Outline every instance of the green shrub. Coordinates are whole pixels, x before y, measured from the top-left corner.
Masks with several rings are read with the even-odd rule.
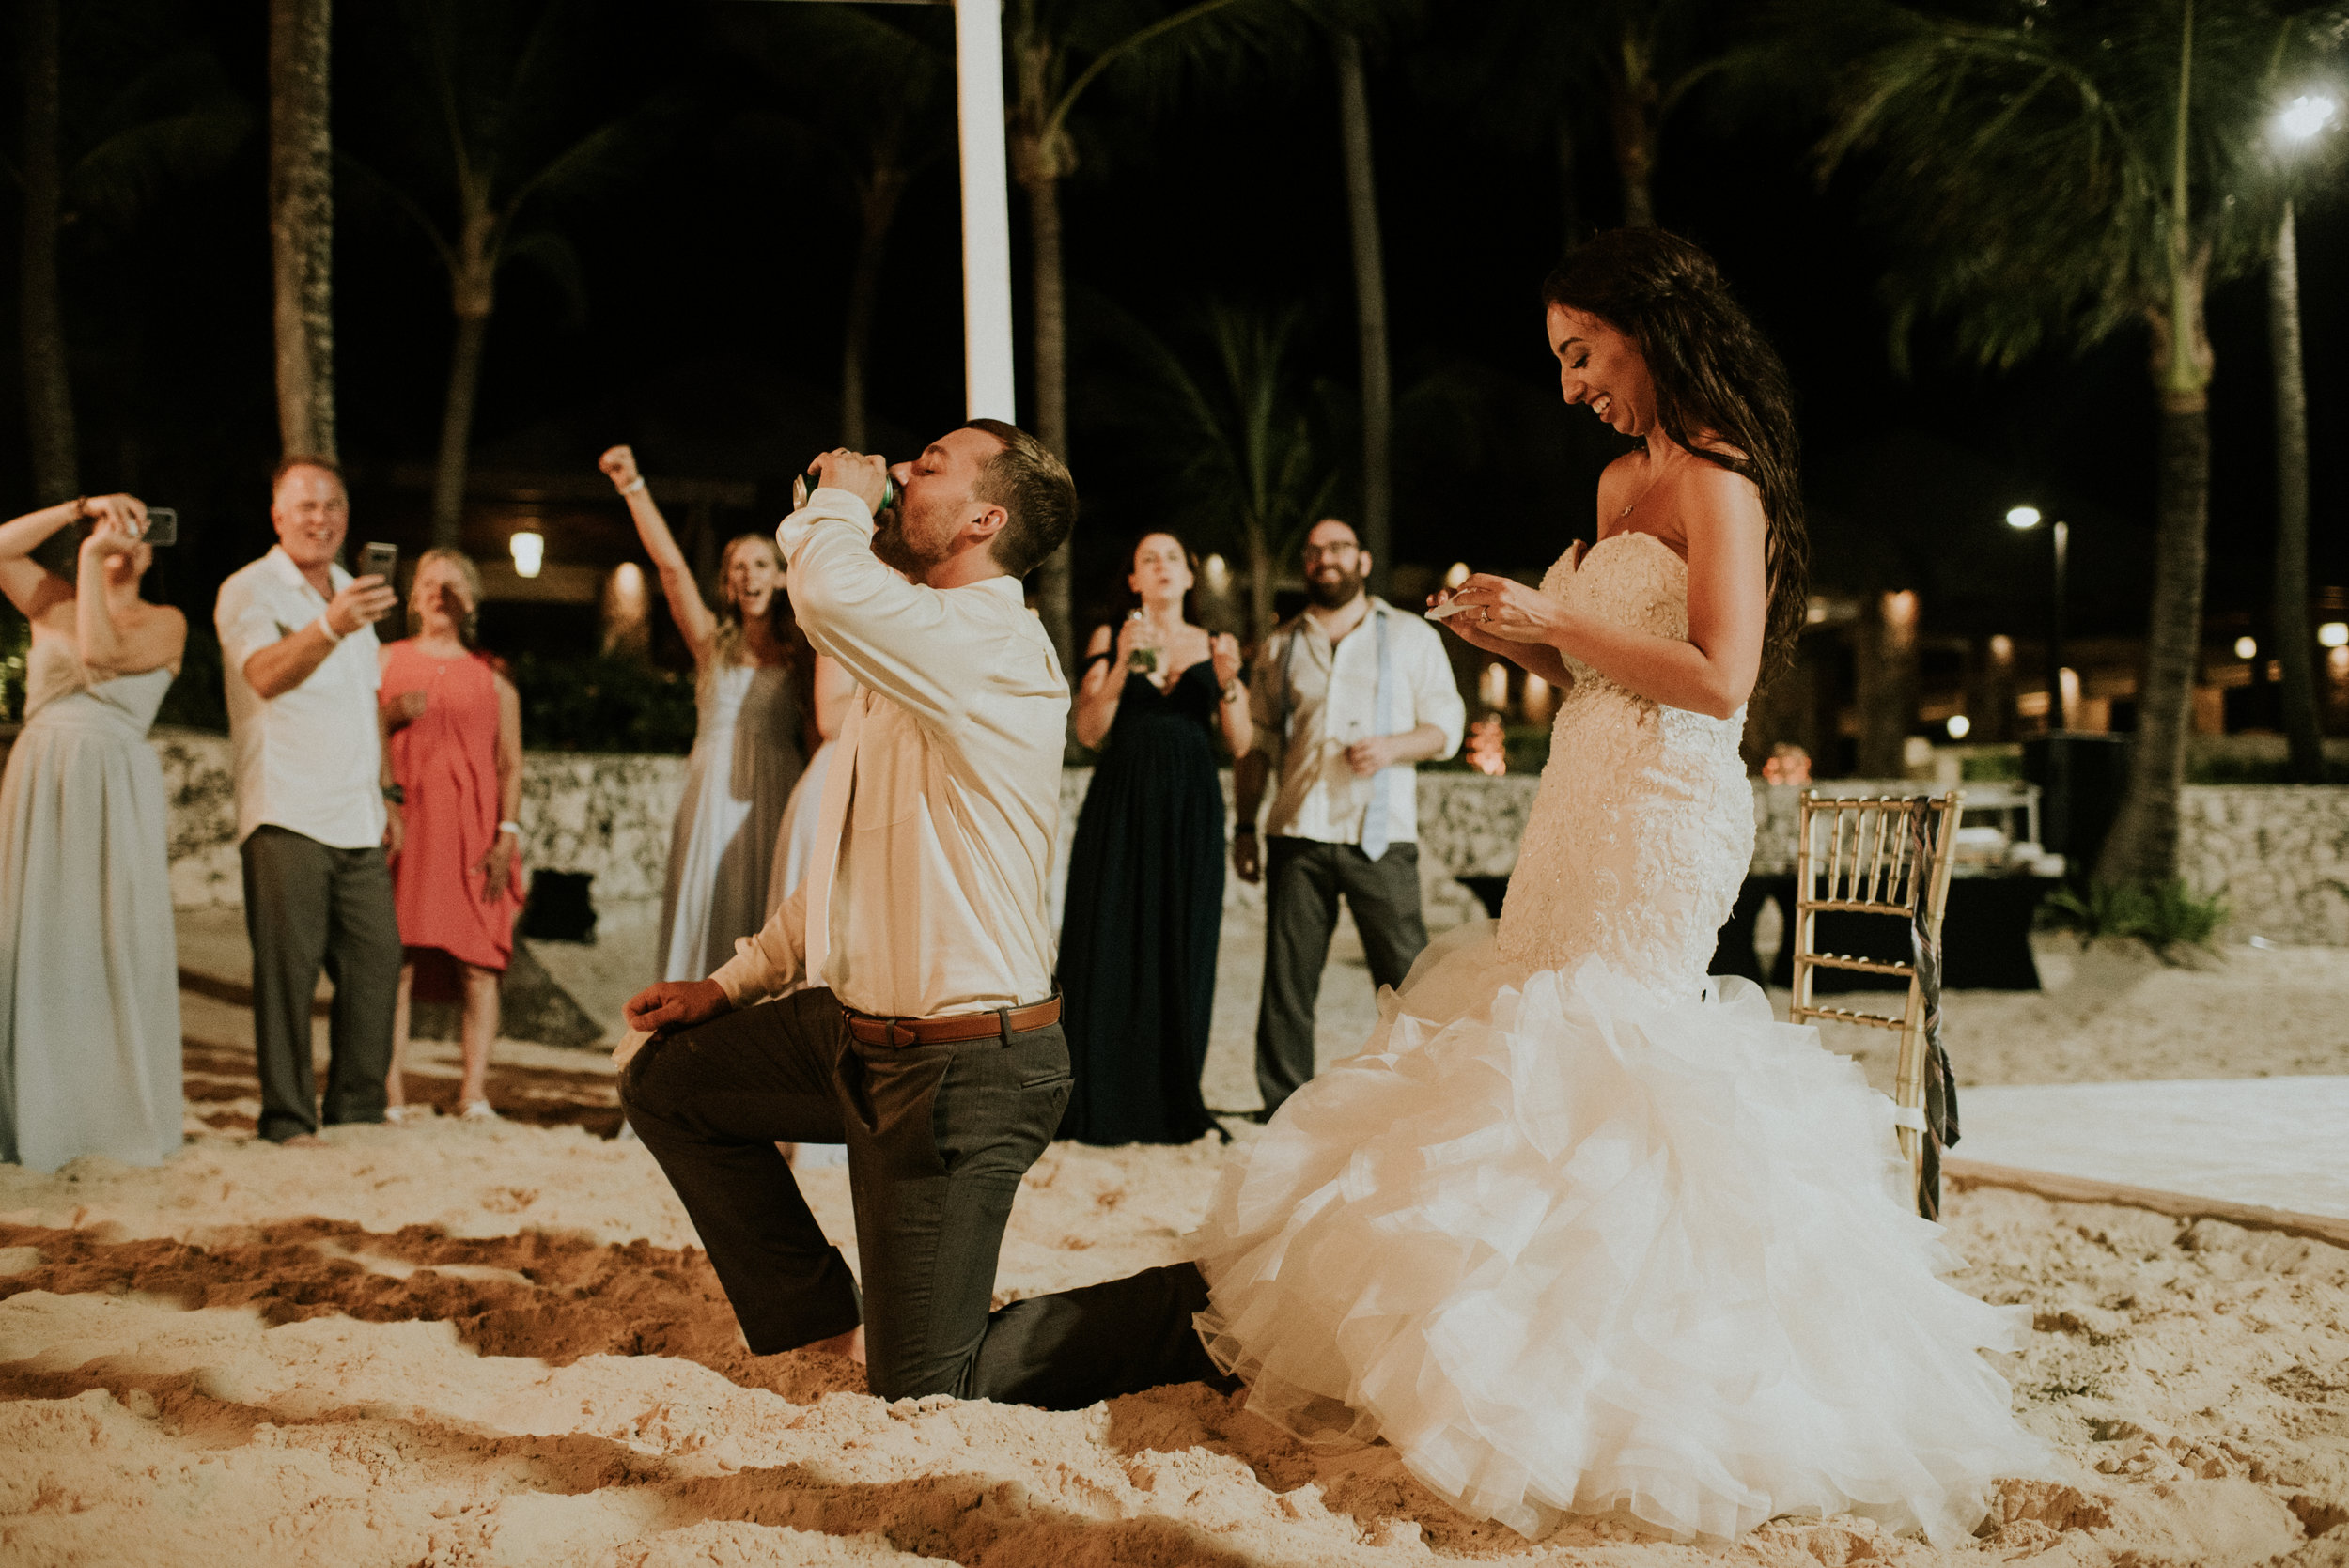
[[[2209,948],[2229,909],[2222,894],[2198,899],[2180,878],[2158,884],[2092,884],[2083,894],[2070,888],[2059,890],[2042,905],[2043,923],[2054,928],[2074,930],[2089,942],[2107,938],[2140,940],[2165,959],[2179,946]]]
[[[639,659],[609,654],[584,658],[522,654],[511,667],[521,704],[524,746],[535,751],[682,753],[690,750],[697,721],[692,676],[674,675]]]
[[[1968,782],[2020,781],[2024,778],[2022,755],[2018,748],[2011,750],[1972,752],[1961,758],[1961,779]]]
[[[30,624],[12,611],[0,610],[0,722],[21,723],[25,692],[26,660],[30,640]]]

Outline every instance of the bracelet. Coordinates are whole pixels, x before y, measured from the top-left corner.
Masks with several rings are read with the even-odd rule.
[[[619,488],[619,492],[623,495],[632,494],[646,489],[647,480],[641,474],[628,485]]]
[[[1221,699],[1226,706],[1245,700],[1247,693],[1247,687],[1236,677],[1222,689]]]
[[[76,497],[72,504],[72,511],[69,520],[77,522],[87,520],[90,515],[88,511],[88,496],[83,495]]]
[[[511,834],[519,839],[521,835],[521,830],[519,823],[512,821],[501,821],[498,825],[498,830],[501,834]]]
[[[345,634],[337,631],[331,625],[331,610],[320,613],[316,624],[332,647],[344,640]]]

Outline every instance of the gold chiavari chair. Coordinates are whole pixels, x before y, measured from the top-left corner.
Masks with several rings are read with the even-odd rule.
[[[1913,926],[1920,919],[1935,953],[1938,954],[1961,800],[1956,790],[1937,798],[1828,799],[1807,790],[1799,801],[1791,1020],[1797,1023],[1828,1019],[1894,1031],[1900,1035],[1894,1091],[1899,1143],[1921,1194],[1925,1177],[1926,995],[1915,963],[1822,954],[1817,949],[1815,921],[1820,912],[1885,916]],[[1906,1004],[1898,1017],[1854,1007],[1820,1006],[1813,1002],[1814,971],[1822,968],[1906,978]]]

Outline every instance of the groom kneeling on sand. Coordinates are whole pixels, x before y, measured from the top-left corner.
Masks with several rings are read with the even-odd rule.
[[[984,419],[947,433],[908,465],[836,449],[817,460],[817,489],[778,531],[798,625],[860,684],[822,797],[815,859],[804,880],[766,926],[707,981],[659,983],[630,1001],[628,1023],[653,1035],[624,1063],[619,1088],[630,1121],[683,1201],[755,1354],[810,1345],[857,1355],[861,1323],[871,1391],[889,1399],[941,1393],[1071,1408],[1182,1377],[1221,1381],[1189,1323],[1206,1296],[1189,1264],[988,1312],[1002,1237],[1020,1179],[1049,1141],[1071,1090],[1048,905],[1069,688],[1043,628],[1025,607],[1019,581],[1067,536],[1078,505],[1068,472],[1034,436]],[[776,1142],[847,1143],[865,1294],[810,1211]],[[900,499],[875,527],[887,476]],[[811,987],[768,1001],[802,978]]]

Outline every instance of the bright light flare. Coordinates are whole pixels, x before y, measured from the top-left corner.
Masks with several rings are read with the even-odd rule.
[[[1455,562],[1447,570],[1443,579],[1443,585],[1449,589],[1457,589],[1463,585],[1470,574],[1470,569],[1466,562]]]
[[[2238,638],[2233,644],[2233,652],[2237,658],[2247,660],[2256,658],[2258,651],[2258,644],[2255,638],[2247,635]]]
[[[543,562],[544,536],[534,529],[523,529],[509,536],[509,549],[517,575],[525,579],[533,579],[539,575]]]
[[[1946,722],[1946,729],[1949,736],[1952,740],[1964,740],[1970,732],[1970,721],[1967,715],[1960,713],[1952,715]]]
[[[2042,512],[2034,506],[2023,505],[2009,508],[2005,520],[2009,526],[2020,530],[2027,530],[2038,526],[2042,520]]]
[[[2340,648],[2349,645],[2349,623],[2335,621],[2321,624],[2317,629],[2316,635],[2319,644],[2327,648]]]
[[[2288,143],[2302,143],[2310,140],[2326,129],[2338,116],[2340,106],[2330,95],[2308,94],[2294,98],[2279,111],[2274,119],[2275,132],[2279,139]]]

